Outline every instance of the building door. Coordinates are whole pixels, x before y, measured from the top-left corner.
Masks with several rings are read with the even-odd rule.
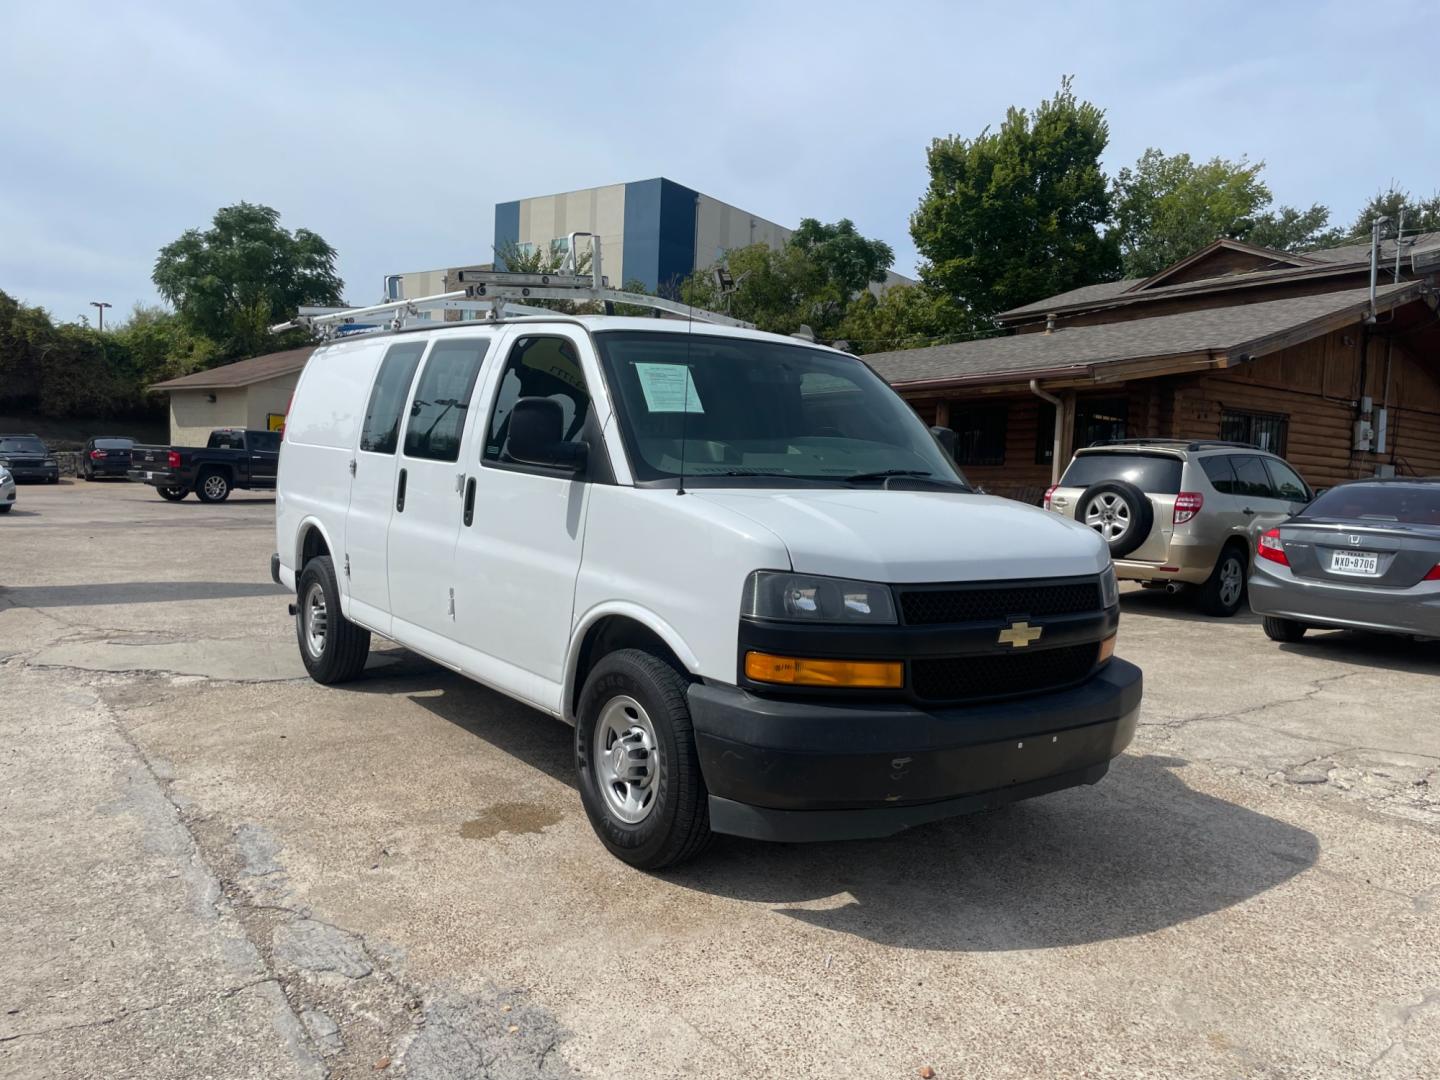
[[[393,345],[386,351],[371,388],[354,462],[345,535],[345,564],[349,569],[350,616],[382,633],[390,633],[390,608],[387,564],[388,532],[395,504],[398,449],[403,416],[410,398],[412,383],[425,347],[425,341],[410,341]]]
[[[459,461],[462,439],[473,420],[471,405],[479,372],[490,343],[490,337],[446,337],[435,340],[424,360],[406,419],[399,457],[387,555],[388,581],[394,636],[448,662],[453,652],[443,644],[453,636],[452,559],[459,525],[462,496],[469,469]]]
[[[587,336],[577,331],[549,330],[515,337],[498,372],[491,377],[490,408],[471,444],[476,452],[467,465],[476,472],[454,551],[457,638],[482,655],[479,662],[498,661],[490,671],[477,674],[546,708],[556,709],[573,615],[573,596],[581,559],[589,482],[566,471],[523,465],[508,458],[507,441],[510,411],[520,397],[548,397],[561,403],[566,441],[591,440],[593,461],[605,452],[593,427],[586,367],[598,378]]]

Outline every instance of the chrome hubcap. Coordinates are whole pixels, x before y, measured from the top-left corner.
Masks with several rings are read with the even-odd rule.
[[[1222,565],[1220,579],[1220,599],[1227,607],[1233,606],[1239,602],[1243,586],[1243,570],[1239,561],[1233,557],[1226,560]]]
[[[616,696],[605,705],[597,722],[594,740],[593,760],[597,783],[609,809],[617,818],[629,824],[636,824],[644,820],[653,809],[659,768],[658,748],[653,724],[642,706],[630,696]]]
[[[213,475],[205,479],[204,488],[206,495],[213,498],[217,498],[225,493],[227,485],[223,478]]]
[[[1088,504],[1085,514],[1085,524],[1095,530],[1108,542],[1112,542],[1124,535],[1130,527],[1131,519],[1129,507],[1119,495],[1107,492],[1097,496]]]
[[[307,648],[311,656],[318,659],[323,653],[328,629],[328,614],[323,587],[318,582],[311,585],[301,608],[302,624]]]

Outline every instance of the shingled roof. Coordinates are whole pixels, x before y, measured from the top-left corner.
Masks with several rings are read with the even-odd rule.
[[[250,358],[155,384],[149,388],[156,391],[203,390],[242,387],[302,370],[316,347],[312,345]]]
[[[1013,382],[1041,376],[1094,377],[1106,366],[1123,362],[1188,357],[1217,360],[1261,355],[1290,343],[1296,333],[1311,328],[1319,334],[1348,317],[1358,318],[1368,309],[1368,289],[1354,289],[1090,326],[1064,327],[1052,333],[1033,332],[909,350],[873,354],[863,357],[885,380],[902,389],[906,386]],[[1423,287],[1420,282],[1402,282],[1377,289],[1377,306],[1386,310],[1416,298]]]
[[[1081,287],[999,313],[997,319],[1003,323],[1021,323],[1037,321],[1040,316],[1148,302],[1152,300],[1216,291],[1268,286],[1291,280],[1340,277],[1368,268],[1371,244],[1367,241],[1322,249],[1314,249],[1293,255],[1291,265],[1278,265],[1274,268],[1192,279],[1171,285],[1161,283],[1146,285],[1153,278],[1132,278]],[[1405,252],[1440,244],[1440,231],[1406,236]],[[1381,242],[1378,262],[1382,267],[1394,265],[1396,244],[1393,239]],[[1248,246],[1229,241],[1231,246],[1244,248]],[[1273,252],[1278,259],[1286,253]],[[1259,253],[1267,249],[1251,248]]]

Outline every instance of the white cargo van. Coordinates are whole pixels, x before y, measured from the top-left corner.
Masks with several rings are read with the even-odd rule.
[[[338,340],[315,351],[298,385],[286,426],[278,474],[276,580],[294,590],[299,649],[313,678],[328,684],[360,676],[373,632],[573,725],[580,798],[601,841],[636,867],[658,868],[695,854],[713,831],[782,841],[882,836],[925,822],[1098,780],[1133,736],[1141,694],[1141,672],[1113,655],[1119,614],[1116,581],[1104,543],[1092,530],[1027,505],[974,493],[912,410],[855,356],[752,330],[650,318],[553,316],[440,324]]]

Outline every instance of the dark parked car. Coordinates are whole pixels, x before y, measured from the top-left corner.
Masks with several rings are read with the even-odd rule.
[[[281,434],[260,430],[226,428],[213,430],[205,448],[136,445],[131,450],[130,480],[155,486],[163,498],[177,502],[193,490],[201,502],[218,502],[227,499],[232,489],[275,489]]]
[[[0,434],[0,465],[5,465],[17,482],[29,480],[51,483],[59,483],[59,466],[53,454],[35,434]]]
[[[1298,642],[1309,628],[1346,628],[1440,639],[1440,478],[1354,481],[1328,489],[1297,515],[1259,535],[1250,588],[1251,607],[1263,617],[1264,630],[1273,641]]]
[[[123,436],[98,436],[87,440],[82,452],[80,475],[88,481],[101,477],[126,477],[131,464],[131,453],[135,439]]]

